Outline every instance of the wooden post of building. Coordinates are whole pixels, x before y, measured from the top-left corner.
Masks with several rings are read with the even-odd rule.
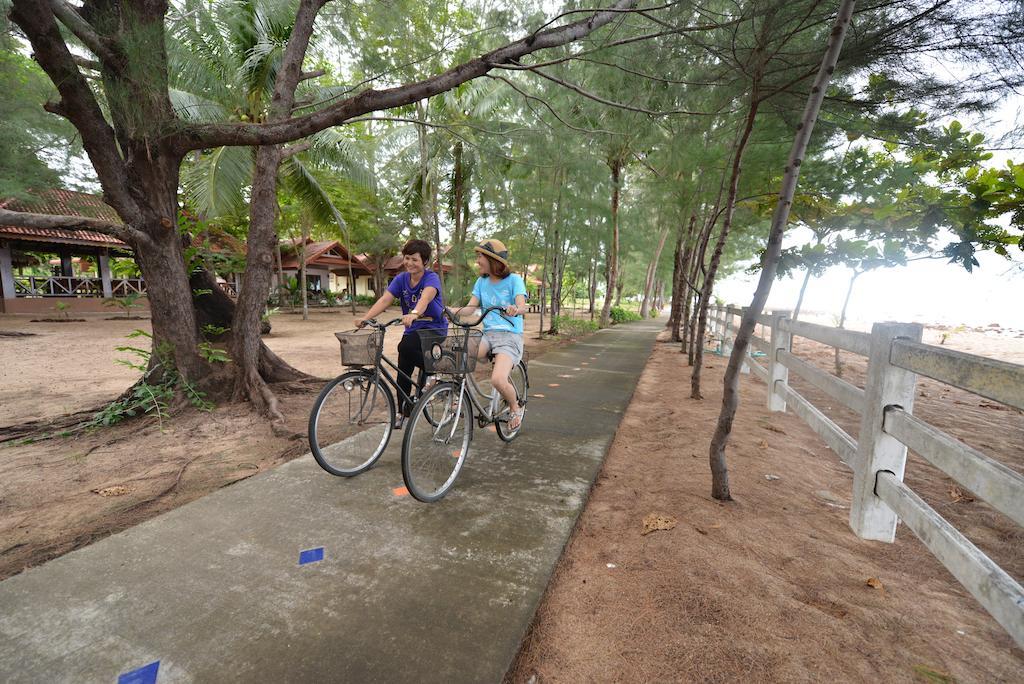
[[[892,543],[894,539],[898,516],[875,494],[876,476],[883,471],[891,472],[897,480],[903,480],[907,448],[902,442],[884,432],[883,425],[886,407],[898,406],[908,413],[912,413],[915,394],[916,374],[890,364],[891,343],[898,337],[920,342],[923,329],[921,325],[888,322],[874,324],[872,330],[863,411],[854,466],[853,496],[851,505],[850,524],[855,533],[861,538]]]
[[[61,276],[66,277],[71,277],[74,275],[71,255],[67,250],[61,249],[59,253]]]
[[[13,277],[13,270],[11,249],[8,242],[0,242],[0,301],[7,299],[13,300],[16,296],[15,291],[15,285]],[[6,310],[5,306],[2,310]]]
[[[102,286],[102,294],[104,298],[109,299],[113,297],[111,275],[109,260],[109,253],[107,249],[102,249],[98,252],[97,261],[97,266]]]
[[[769,410],[775,412],[786,412],[786,403],[783,392],[777,389],[777,384],[787,385],[788,381],[788,368],[777,359],[779,351],[791,352],[791,334],[781,329],[781,321],[790,317],[791,311],[773,311],[772,318],[768,359],[768,398],[767,405]]]

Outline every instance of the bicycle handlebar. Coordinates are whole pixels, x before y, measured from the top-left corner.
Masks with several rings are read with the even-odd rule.
[[[385,323],[379,323],[376,319],[372,318],[370,319],[366,319],[365,323],[369,326],[376,329],[383,330],[394,325],[400,324],[403,320],[400,318],[396,318],[392,320]]]
[[[465,328],[470,328],[477,325],[488,315],[492,312],[496,312],[507,321],[514,324],[513,320],[503,313],[504,307],[493,306],[485,309],[481,314],[477,320],[471,323],[464,323],[460,321],[453,315],[448,307],[444,307],[444,314],[454,325]]]

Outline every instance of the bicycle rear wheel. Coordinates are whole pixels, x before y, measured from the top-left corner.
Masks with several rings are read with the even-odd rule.
[[[393,429],[396,413],[393,395],[370,371],[349,371],[330,382],[322,391],[311,412],[308,428],[310,448],[317,463],[325,470],[333,475],[349,477],[365,471],[377,461],[388,445]]]
[[[520,403],[525,407],[528,387],[528,378],[525,366],[521,360],[512,369],[509,374],[509,379],[515,390]],[[526,416],[524,412],[523,418],[516,430],[511,430],[504,419],[495,421],[496,432],[500,439],[506,442],[510,442],[516,438],[524,425]],[[499,409],[499,416],[503,411],[510,410],[506,402],[502,400]]]
[[[402,473],[407,488],[412,496],[423,502],[434,502],[445,496],[454,483],[464,464],[472,438],[473,422],[472,408],[467,397],[460,399],[461,385],[453,383],[440,383],[427,392],[416,404],[405,430],[402,452]]]

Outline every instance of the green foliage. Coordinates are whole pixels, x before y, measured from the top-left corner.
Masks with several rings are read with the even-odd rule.
[[[204,335],[208,337],[218,337],[229,331],[230,327],[224,327],[213,324],[205,324],[202,329]]]
[[[56,90],[36,63],[19,49],[18,43],[7,30],[0,29],[0,92],[4,93],[0,101],[0,136],[4,150],[0,157],[0,199],[31,199],[29,191],[33,189],[61,187],[60,174],[68,169],[71,156],[81,147],[74,143],[74,130],[66,120],[46,112],[41,105],[58,97]]]
[[[597,331],[599,327],[597,322],[586,319],[576,319],[570,316],[558,316],[554,320],[552,328],[558,331],[559,336],[567,338],[578,338],[592,333]]]
[[[226,363],[230,360],[227,354],[224,350],[212,346],[209,342],[201,342],[198,346],[200,356],[210,363]]]
[[[154,416],[162,428],[164,420],[169,417],[169,407],[176,393],[180,391],[194,408],[203,411],[211,411],[215,406],[205,399],[205,395],[182,377],[175,368],[170,347],[165,343],[151,350],[131,345],[116,346],[117,351],[130,354],[133,358],[115,360],[120,364],[142,372],[142,378],[126,394],[97,412],[83,427],[87,428],[108,427],[130,418],[146,415]],[[142,338],[152,340],[152,334],[137,329],[128,335],[129,339]],[[211,350],[222,354],[221,350]]]
[[[620,307],[612,307],[610,311],[610,317],[613,324],[618,324],[638,321],[642,320],[639,314],[630,310]]]
[[[375,303],[377,298],[372,295],[366,294],[361,295],[356,295],[355,300],[355,304],[362,306],[370,306]]]
[[[131,292],[122,297],[104,301],[104,306],[119,307],[124,313],[126,319],[131,319],[131,309],[141,306],[135,303],[142,296],[136,292]]]
[[[58,301],[53,308],[54,310],[63,315],[65,320],[68,320],[70,317],[70,312],[72,308],[70,304],[63,302]]]

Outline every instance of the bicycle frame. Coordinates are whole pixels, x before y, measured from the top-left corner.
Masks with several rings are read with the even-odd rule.
[[[481,388],[472,374],[466,374],[463,378],[461,385],[460,394],[465,394],[468,398],[478,420],[483,424],[492,422],[496,419],[495,412],[500,401],[500,394],[493,387],[490,393],[485,393]],[[483,404],[485,400],[489,402],[485,409]]]

